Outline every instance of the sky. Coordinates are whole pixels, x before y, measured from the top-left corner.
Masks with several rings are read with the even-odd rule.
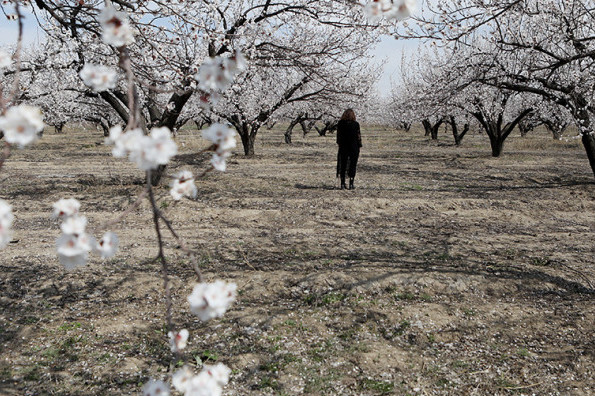
[[[391,36],[384,36],[376,48],[373,52],[373,61],[377,64],[385,62],[383,67],[381,76],[377,84],[377,89],[380,95],[384,97],[390,96],[391,87],[393,83],[398,84],[400,80],[402,57],[409,58],[417,51],[420,43],[416,40],[397,40]]]

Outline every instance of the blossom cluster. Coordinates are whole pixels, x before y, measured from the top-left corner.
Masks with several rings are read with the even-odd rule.
[[[99,92],[105,91],[116,87],[117,81],[117,72],[114,70],[106,66],[90,64],[86,64],[81,70],[79,74],[85,85],[91,87],[94,91]]]
[[[5,201],[0,199],[0,249],[4,248],[9,242],[11,237],[11,228],[14,217],[12,213],[12,209],[10,205]]]
[[[382,18],[391,19],[395,19],[400,21],[409,18],[415,10],[417,1],[415,0],[372,0],[365,5],[365,12],[368,18],[372,20],[378,20]]]
[[[220,171],[226,171],[226,160],[231,154],[231,150],[236,147],[236,137],[235,139],[236,132],[227,126],[222,124],[214,123],[202,132],[203,138],[211,142],[215,145],[215,152],[211,161],[214,168]]]
[[[99,20],[102,30],[102,38],[105,43],[117,47],[133,44],[135,40],[133,30],[130,25],[128,16],[122,12],[116,11],[113,6],[108,6],[102,10],[99,16]]]
[[[189,334],[188,330],[183,329],[178,332],[168,332],[168,336],[170,339],[170,346],[172,352],[180,352],[186,347]]]
[[[191,198],[195,198],[197,194],[197,188],[195,184],[195,180],[193,175],[190,171],[184,170],[178,173],[174,178],[171,184],[170,194],[174,200],[180,200],[184,196]]]
[[[221,363],[214,365],[205,365],[199,374],[195,375],[189,367],[185,366],[173,374],[172,380],[172,384],[174,388],[185,396],[220,396],[222,393],[222,387],[228,384],[231,371],[228,367]],[[161,381],[151,380],[143,388],[143,396],[166,396],[170,395],[170,388],[165,382]]]
[[[57,251],[60,262],[67,270],[73,269],[86,264],[90,251],[93,250],[103,258],[108,258],[114,255],[118,246],[118,237],[112,232],[107,232],[98,242],[86,232],[87,220],[85,216],[79,215],[80,203],[76,200],[71,198],[69,199],[61,199],[53,204],[53,217],[62,219],[61,229],[62,233],[58,238],[56,242]]]
[[[177,152],[177,144],[173,141],[170,130],[167,127],[153,128],[148,136],[144,135],[141,129],[137,128],[124,133],[119,125],[110,129],[109,137],[105,140],[107,144],[115,144],[112,153],[115,157],[128,157],[130,161],[136,163],[139,168],[146,171],[155,169],[160,165],[166,165],[169,161]]]
[[[15,144],[21,148],[35,141],[44,127],[41,111],[38,107],[21,104],[21,105],[10,107],[0,119],[0,129],[4,134],[4,139],[11,144]]]
[[[219,280],[212,283],[202,283],[195,285],[191,294],[187,299],[190,305],[191,312],[197,315],[203,322],[223,315],[235,299],[237,287],[236,283],[229,283]]]
[[[198,81],[199,88],[207,92],[214,91],[222,91],[230,87],[236,75],[246,69],[246,61],[243,55],[238,50],[233,57],[227,58],[222,57],[210,58],[207,59],[203,62],[194,78]]]

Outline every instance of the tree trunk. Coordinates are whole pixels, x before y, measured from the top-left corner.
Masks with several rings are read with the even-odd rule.
[[[574,98],[577,110],[574,113],[574,117],[577,122],[576,123],[582,136],[581,139],[587,155],[591,169],[595,177],[595,137],[591,122],[590,114],[587,110],[587,102],[583,97],[579,96]]]
[[[284,135],[285,143],[287,144],[291,144],[292,142],[292,132],[294,127],[298,124],[299,120],[299,118],[294,118],[290,123]]]
[[[108,123],[104,118],[100,118],[98,122],[103,131],[103,136],[105,137],[109,137],[109,133],[110,127]]]
[[[437,140],[438,138],[438,132],[440,127],[444,121],[444,118],[437,120],[436,124],[432,124],[429,120],[422,120],[422,125],[424,126],[425,132],[425,136],[431,136],[432,141],[433,140]]]
[[[551,132],[554,140],[560,140],[564,132],[568,126],[568,123],[562,123],[554,122],[546,121],[548,122],[544,122],[544,126],[545,126],[547,130]]]
[[[492,157],[499,157],[502,153],[504,141],[500,136],[494,136],[490,135],[490,142],[492,154]]]
[[[254,135],[249,133],[247,134],[242,134],[241,137],[242,142],[245,156],[253,156],[255,152],[254,149],[254,144],[256,135]]]
[[[63,133],[63,129],[65,125],[65,123],[59,123],[54,126],[56,133],[61,134]]]
[[[439,128],[435,128],[437,127],[433,128],[432,127],[431,134],[431,139],[433,140],[437,140],[438,138],[438,132]]]
[[[254,126],[250,126],[247,122],[242,122],[238,120],[233,120],[239,122],[232,122],[236,130],[240,136],[244,150],[245,156],[253,156],[255,152],[254,147],[255,140],[258,130],[258,128]]]
[[[469,130],[469,125],[468,123],[464,124],[463,132],[459,133],[458,131],[458,127],[455,120],[454,116],[451,116],[450,119],[449,123],[450,123],[453,135],[455,141],[455,145],[458,146],[461,144],[463,138]]]
[[[524,137],[533,129],[531,128],[521,124],[519,124],[519,128],[521,137]]]
[[[301,129],[302,127],[303,137],[304,137],[311,131],[315,124],[317,120],[315,119],[316,120],[311,120],[306,123],[306,120],[301,121],[300,123]]]
[[[158,123],[158,127],[167,127],[173,132],[174,129],[179,116],[182,109],[191,96],[193,91],[189,90],[181,94],[174,93],[170,99],[168,104],[173,104],[173,106],[166,109]],[[154,186],[158,185],[166,169],[166,165],[159,165],[158,168],[151,172],[151,185]]]
[[[429,121],[427,120],[422,120],[422,124],[424,128],[425,132],[424,136],[430,136],[431,132],[431,125]]]
[[[583,132],[581,140],[586,151],[590,166],[595,177],[595,136],[591,133],[585,133]]]
[[[496,120],[490,117],[484,116],[483,112],[477,112],[471,113],[480,123],[490,138],[490,143],[493,157],[499,157],[502,152],[504,142],[513,130],[523,118],[530,114],[534,110],[530,109],[526,109],[517,116],[513,121],[502,126],[503,118],[503,113],[498,114]]]
[[[328,121],[324,122],[324,126],[323,127],[319,129],[318,127],[314,126],[317,131],[319,134],[319,136],[326,136],[327,131],[328,132],[332,132],[337,129],[337,127],[338,121],[334,120],[332,121]]]
[[[159,183],[166,169],[166,165],[157,165],[159,166],[155,169],[151,171],[151,185],[156,187]]]

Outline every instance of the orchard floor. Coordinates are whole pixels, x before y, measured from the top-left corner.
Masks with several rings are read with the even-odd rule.
[[[509,138],[502,158],[491,158],[486,135],[468,135],[460,148],[452,145],[452,137],[442,133],[438,142],[429,141],[418,129],[409,133],[363,128],[364,143],[354,191],[339,191],[335,177],[336,137],[294,136],[294,145],[283,145],[281,130],[261,130],[254,158],[232,157],[226,173],[210,173],[198,182],[198,199],[172,202],[166,185],[157,190],[162,208],[191,248],[197,251],[206,278],[237,282],[239,298],[225,316],[202,325],[188,310],[186,299],[197,277],[169,235],[166,244],[171,266],[175,324],[191,332],[186,357],[191,364],[221,362],[234,369],[225,395],[595,395],[595,184],[580,140],[554,141],[545,133]],[[149,378],[167,379],[172,357],[164,330],[164,299],[149,205],[144,204],[114,229],[121,237],[121,250],[115,258],[104,262],[94,258],[87,266],[67,273],[57,261],[54,245],[60,225],[50,218],[52,203],[65,196],[79,199],[91,229],[119,215],[142,189],[143,174],[124,159],[113,159],[98,132],[72,129],[63,135],[49,132],[33,147],[13,152],[0,173],[0,197],[11,202],[16,217],[14,241],[0,253],[0,395],[104,395],[137,394]],[[208,155],[197,153],[202,143],[197,132],[180,134],[181,151],[168,172],[189,168],[198,174],[208,163]]]

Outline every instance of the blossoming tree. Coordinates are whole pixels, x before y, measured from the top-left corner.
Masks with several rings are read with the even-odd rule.
[[[467,47],[473,54],[474,63],[472,70],[476,71],[475,81],[481,84],[493,86],[499,89],[535,94],[569,110],[579,131],[591,169],[595,176],[595,136],[594,132],[595,110],[593,104],[595,97],[593,66],[595,38],[595,4],[589,1],[573,0],[506,0],[497,2],[478,0],[462,0],[458,1],[438,0],[429,4],[427,13],[418,17],[406,26],[397,25],[393,32],[396,37],[408,37],[431,38],[456,47]]]

